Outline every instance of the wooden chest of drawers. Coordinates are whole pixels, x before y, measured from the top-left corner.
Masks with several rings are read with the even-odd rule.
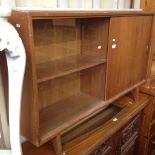
[[[92,154],[91,152],[90,155],[116,155],[114,154],[121,155],[135,155],[136,152],[137,140],[139,132],[140,122],[140,114],[139,114],[136,116],[131,120],[119,131],[112,136],[111,137],[111,138],[106,141],[94,150]]]
[[[144,110],[142,121],[141,133],[139,141],[139,145],[138,154],[141,155],[153,155],[155,152],[155,140],[154,142],[155,138],[155,98],[151,93],[150,96],[152,98],[147,106]],[[149,91],[146,93],[149,94]]]
[[[74,138],[69,138],[72,140],[70,141],[65,141],[63,135],[63,140],[64,142],[62,148],[63,152],[61,153],[68,155],[122,155],[134,155],[134,154],[137,150],[137,141],[139,134],[139,130],[141,123],[141,114],[143,109],[150,100],[151,99],[147,97],[149,96],[142,95],[140,98],[139,102],[134,102],[131,98],[127,97],[128,96],[123,97],[114,103],[113,104],[119,105],[123,108],[110,119],[104,123],[97,126],[93,130],[89,130],[85,133]],[[71,137],[76,133],[76,129],[74,133],[71,129],[71,133],[69,130],[68,136],[65,136],[65,139],[70,139],[66,137]],[[83,129],[82,125],[79,129]],[[131,103],[132,100],[132,105]]]

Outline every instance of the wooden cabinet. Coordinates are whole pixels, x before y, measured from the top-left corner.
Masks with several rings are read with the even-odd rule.
[[[107,141],[103,144],[101,145],[92,153],[89,155],[111,155],[115,153],[115,151],[113,147],[114,147],[113,144],[112,140],[113,141],[112,137],[111,139]]]
[[[110,27],[108,56],[107,71],[107,75],[106,98],[108,99],[114,96],[115,96],[121,92],[126,90],[144,80],[145,80],[146,72],[146,65],[148,57],[148,52],[150,35],[151,31],[151,17],[139,16],[141,17],[120,17],[112,18],[110,23]]]
[[[150,45],[149,52],[149,56],[147,68],[147,74],[146,76],[147,80],[144,86],[143,87],[143,92],[153,92],[150,94],[154,94],[154,83],[155,79],[154,81],[155,77],[155,36],[154,38],[155,34],[155,16],[153,16],[152,26],[151,33]]]
[[[155,127],[155,122],[154,124],[155,120],[154,118],[155,106],[154,108],[155,103],[153,98],[154,97],[150,96],[150,101],[149,101],[147,106],[145,108],[143,113],[141,129],[139,141],[138,154],[145,155],[151,155],[154,150],[153,147],[154,149],[154,143]]]
[[[83,134],[79,135],[75,138],[71,139],[72,143],[64,144],[62,146],[62,150],[64,151],[59,154],[74,155],[93,155],[91,154],[100,155],[119,155],[123,154],[128,155],[142,155],[137,153],[137,147],[139,136],[140,135],[139,128],[141,125],[141,116],[142,112],[139,112],[150,102],[151,98],[149,96],[145,95],[140,95],[140,101],[136,102],[132,99],[126,96],[114,102],[108,110],[106,110],[101,114],[97,117],[93,117],[92,119],[87,119],[89,120],[85,122],[87,123],[78,124],[76,129],[80,129],[78,133],[79,133],[83,130],[84,130]],[[104,113],[104,116],[111,113],[110,111],[118,111],[112,105],[118,106],[118,104],[121,108],[122,106],[121,111],[117,112],[114,117],[118,119],[116,122],[112,121],[114,119],[107,119],[106,123],[101,124],[103,123],[97,124],[98,121],[93,121],[96,120],[101,119]],[[41,155],[40,152],[45,152],[50,153],[54,155],[51,150],[51,145],[47,145],[43,146],[38,149],[33,147],[33,152],[37,152],[39,154],[37,155]],[[67,132],[70,132],[69,137],[76,134],[73,129]],[[95,127],[90,128],[90,124],[94,123],[96,122]],[[90,130],[85,130],[86,129],[85,127],[88,127],[89,125],[89,129]],[[64,140],[64,138],[62,135],[62,139]],[[141,146],[141,149],[143,149],[143,146]],[[104,117],[103,121],[106,118]],[[27,143],[26,146],[24,147],[27,147]]]
[[[122,129],[110,138],[109,142],[110,142],[111,139],[111,143],[110,143],[104,142],[106,143],[102,145],[97,149],[95,150],[93,154],[89,154],[92,155],[136,155],[137,147],[138,145],[137,140],[139,132],[140,122],[140,115],[137,115],[134,119],[129,121]]]
[[[135,149],[136,151],[136,144],[134,140],[130,145],[131,146],[127,146],[129,147],[125,150],[123,150],[125,151],[120,154],[122,155],[135,155],[136,153]],[[111,153],[111,155],[112,155],[112,154]]]
[[[147,71],[147,82],[143,86],[141,89],[142,92],[149,95],[153,98],[149,105],[145,108],[144,113],[143,119],[142,130],[140,138],[139,147],[139,154],[144,155],[151,155],[155,154],[155,149],[154,140],[155,130],[154,132],[155,126],[155,86],[155,16],[153,16],[152,32],[151,36],[150,45],[149,55]],[[147,0],[142,0],[141,3],[141,7],[145,10],[150,11],[154,11],[155,9],[155,1]]]
[[[84,132],[84,138],[89,129],[96,130],[90,125],[92,121],[87,124],[85,120],[96,116],[97,112],[103,112],[110,103],[134,89],[138,87],[144,82],[148,55],[147,50],[149,41],[152,18],[152,13],[138,12],[118,12],[114,14],[114,12],[86,12],[82,11],[78,12],[58,11],[28,11],[14,10],[9,20],[15,26],[23,40],[26,49],[27,59],[26,71],[24,83],[24,92],[22,102],[22,115],[21,122],[22,133],[29,141],[38,146],[52,140],[57,149],[57,154],[61,154],[61,148],[70,148],[75,142],[66,144],[67,139],[73,136],[77,137],[80,135],[70,134],[66,137],[65,134],[76,126],[77,127],[81,122],[85,122],[85,124],[82,129],[74,133]],[[103,152],[108,155],[112,150],[103,146],[101,141],[91,148],[90,153],[96,148],[99,152]],[[115,114],[120,110],[115,107],[111,110]],[[111,113],[106,118],[111,119]],[[84,130],[88,126],[91,128]],[[97,120],[94,118],[93,123]]]
[[[138,144],[137,146],[137,139],[139,135],[140,121],[140,115],[137,116],[122,130],[121,135],[121,155],[135,155],[137,150],[136,146],[137,148]]]
[[[155,133],[150,139],[149,143],[148,147],[149,145],[148,150],[148,155],[154,155],[155,153]]]
[[[146,105],[149,101],[150,98],[147,96],[140,96],[140,101],[138,102],[133,101],[132,99],[126,96],[113,103],[113,105],[97,115],[91,119],[85,121],[87,122],[80,124],[73,129],[69,130],[66,134],[62,136],[62,149],[64,154],[69,155],[77,155],[81,154],[85,155],[96,154],[94,153],[102,154],[102,153],[114,155],[114,154],[119,155],[123,154],[125,155],[132,152],[133,155],[136,154],[137,150],[138,142],[137,140],[139,136],[139,130],[141,123],[141,111]],[[90,125],[91,123],[93,126],[92,128]],[[112,119],[115,118],[116,122]],[[121,107],[121,109],[119,108],[117,107]],[[86,132],[81,132],[84,131]]]

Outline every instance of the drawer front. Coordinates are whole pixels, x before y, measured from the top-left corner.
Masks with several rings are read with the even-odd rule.
[[[140,119],[140,115],[138,115],[138,117],[137,115],[131,123],[129,123],[129,125],[122,131],[121,135],[122,133],[121,144],[121,151],[123,151],[129,144],[130,143],[135,140],[138,136],[139,125]]]
[[[136,137],[123,151],[122,153],[121,151],[121,155],[135,155],[136,151]]]
[[[107,141],[103,144],[99,146],[96,150],[95,150],[89,155],[110,155],[112,152],[112,140],[109,140]]]

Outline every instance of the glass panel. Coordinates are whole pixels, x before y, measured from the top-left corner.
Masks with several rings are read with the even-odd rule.
[[[62,59],[65,57],[82,54],[86,54],[95,56],[98,55],[102,56],[106,56],[107,45],[108,33],[109,18],[100,18],[96,19],[91,19],[48,19],[36,20],[38,19],[33,20],[34,34],[35,45],[36,57],[36,62],[37,64],[44,63],[58,59]]]

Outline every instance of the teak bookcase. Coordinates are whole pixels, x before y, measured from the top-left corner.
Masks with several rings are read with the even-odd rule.
[[[85,120],[103,110],[109,104],[130,91],[135,89],[145,82],[147,62],[152,20],[152,14],[143,12],[113,12],[91,11],[93,12],[75,11],[71,12],[65,11],[26,11],[14,10],[9,21],[15,26],[23,40],[27,54],[27,62],[24,87],[22,110],[22,133],[29,141],[38,146],[53,139],[56,145],[61,143],[61,136],[68,132],[80,122]],[[118,109],[114,107],[113,111],[115,114]],[[61,145],[56,146],[61,148]]]

